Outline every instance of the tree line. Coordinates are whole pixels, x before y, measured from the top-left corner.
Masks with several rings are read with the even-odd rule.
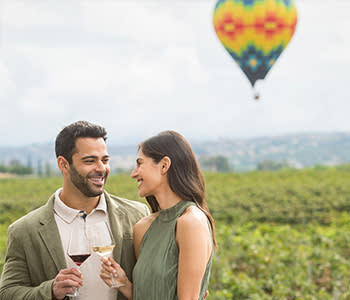
[[[8,164],[1,163],[0,166],[0,173],[7,173],[19,175],[29,175],[34,174],[34,169],[30,166],[24,166],[20,161],[13,159],[15,160],[11,160]]]

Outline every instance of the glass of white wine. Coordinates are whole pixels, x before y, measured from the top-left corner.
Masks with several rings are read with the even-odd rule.
[[[115,246],[115,244],[113,236],[108,223],[106,222],[98,222],[89,227],[89,235],[90,243],[92,246],[92,250],[97,254],[102,257],[110,257]],[[124,286],[124,284],[120,284],[116,283],[112,274],[111,273],[112,288],[116,288]]]
[[[80,271],[80,267],[83,262],[91,255],[91,247],[87,238],[87,237],[86,233],[84,229],[76,229],[71,231],[67,252],[68,256],[72,259],[77,269]],[[79,290],[73,286],[74,292],[70,294],[66,294],[66,296],[73,297],[75,297],[79,295]]]

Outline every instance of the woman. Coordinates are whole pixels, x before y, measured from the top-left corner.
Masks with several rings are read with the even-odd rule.
[[[209,280],[213,249],[216,245],[214,230],[214,223],[206,203],[204,180],[191,147],[181,134],[173,131],[166,131],[148,139],[139,145],[135,169],[131,172],[131,177],[137,180],[140,197],[145,197],[152,210],[152,214],[140,220],[134,227],[134,244],[137,261],[133,271],[133,284],[129,281],[124,272],[113,259],[104,259],[102,265],[101,278],[111,287],[111,272],[118,284],[125,284],[117,289],[128,299],[139,300],[170,300],[201,299],[205,298]]]

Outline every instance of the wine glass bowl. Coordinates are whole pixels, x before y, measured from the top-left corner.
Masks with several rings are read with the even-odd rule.
[[[109,245],[105,246],[92,246],[92,250],[100,256],[102,257],[106,257],[111,255],[113,250],[115,246],[113,245]]]
[[[80,267],[81,265],[91,254],[79,254],[75,255],[69,255],[71,259],[72,259],[76,266]]]
[[[115,246],[115,242],[111,231],[108,222],[98,222],[89,227],[89,231],[88,234],[93,251],[100,256],[106,258],[112,255],[113,250]],[[112,274],[111,273],[112,288],[117,288],[125,285],[116,283]]]
[[[68,256],[71,258],[74,263],[76,268],[80,271],[80,267],[83,262],[91,255],[91,249],[85,230],[81,228],[77,229],[75,229],[71,231],[70,236],[67,252]],[[74,292],[70,294],[68,294],[65,296],[75,297],[79,295],[79,291],[78,288],[74,287],[73,286]]]

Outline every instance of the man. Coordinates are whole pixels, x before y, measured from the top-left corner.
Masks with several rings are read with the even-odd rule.
[[[67,299],[66,294],[73,293],[73,287],[79,288],[79,296],[74,299],[95,300],[124,300],[124,296],[115,289],[111,289],[103,283],[99,276],[101,264],[97,254],[92,254],[81,266],[81,273],[75,268],[73,263],[67,254],[67,250],[70,232],[79,228],[86,228],[104,220],[109,223],[116,245],[113,252],[113,256],[127,272],[129,279],[136,260],[134,255],[132,230],[135,223],[149,213],[147,206],[141,203],[113,196],[104,191],[106,180],[110,171],[108,154],[106,144],[106,132],[103,127],[84,121],[78,121],[66,127],[57,135],[55,148],[58,166],[63,176],[63,187],[57,190],[49,199],[47,204],[28,214],[9,226],[8,233],[8,248],[0,285],[0,300],[30,300]]]

